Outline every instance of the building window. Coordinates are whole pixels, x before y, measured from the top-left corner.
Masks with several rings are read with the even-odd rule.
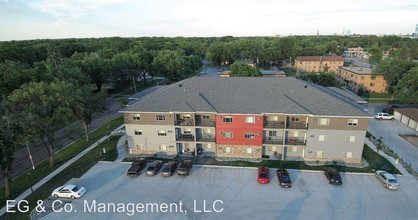
[[[233,119],[231,116],[224,116],[223,118],[223,122],[228,123],[232,123]]]
[[[203,114],[202,119],[209,120],[210,120],[210,116],[208,115],[204,115]]]
[[[135,130],[134,133],[136,135],[142,135],[142,130]]]
[[[231,132],[223,132],[223,137],[226,138],[232,139],[233,137],[233,133]]]
[[[246,154],[253,154],[253,148],[246,148]]]
[[[158,136],[167,136],[167,135],[166,131],[162,130],[159,130],[158,132]]]
[[[321,158],[325,157],[325,155],[324,151],[316,151],[315,154],[316,157],[323,157]]]
[[[141,150],[145,150],[146,148],[144,144],[140,144],[139,146]],[[138,148],[138,145],[137,146]]]
[[[330,119],[328,118],[319,118],[318,121],[318,125],[326,126],[329,125],[330,121]]]
[[[344,152],[343,155],[343,159],[351,159],[352,157],[352,152]]]
[[[226,147],[223,149],[224,153],[231,153],[232,150],[231,147]]]
[[[205,144],[204,147],[206,149],[211,149],[211,144]]]
[[[300,120],[300,118],[298,117],[293,117],[292,115],[291,120],[291,122],[299,122]]]
[[[277,131],[268,131],[268,136],[277,136]]]
[[[345,138],[345,142],[350,142],[351,143],[355,142],[355,136],[346,136]]]
[[[140,114],[134,114],[132,117],[133,120],[138,120],[139,122],[140,118]]]
[[[297,152],[298,150],[298,148],[296,147],[290,147],[290,152]]]
[[[167,146],[165,145],[159,145],[159,150],[164,151],[168,150],[167,149]]]
[[[270,121],[278,121],[278,116],[269,116],[268,119]]]
[[[326,142],[327,140],[327,136],[325,135],[318,135],[318,141],[322,142]]]
[[[348,126],[357,126],[358,124],[358,119],[348,119]]]
[[[370,87],[374,87],[375,85],[375,83],[370,83]]]
[[[251,116],[247,116],[246,118],[245,116],[245,123],[255,123],[255,117]]]
[[[267,147],[268,151],[277,151],[277,147],[275,146],[269,146]]]
[[[183,131],[184,134],[191,134],[191,128],[185,128]]]
[[[211,129],[210,128],[207,128],[203,129],[203,134],[211,134]]]
[[[156,121],[165,121],[165,115],[156,115]]]
[[[255,133],[245,133],[245,139],[254,139],[255,137]]]
[[[184,119],[190,119],[191,117],[191,115],[189,114],[185,114],[181,117]]]

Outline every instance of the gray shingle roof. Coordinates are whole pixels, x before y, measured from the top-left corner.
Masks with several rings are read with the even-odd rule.
[[[320,90],[313,85],[292,77],[278,78],[248,77],[231,77],[227,78],[197,77],[192,78],[175,83],[159,90],[143,99],[138,101],[124,109],[120,112],[210,112],[240,114],[279,113],[292,114],[302,114],[332,116],[357,116],[368,117],[368,115],[360,109]]]

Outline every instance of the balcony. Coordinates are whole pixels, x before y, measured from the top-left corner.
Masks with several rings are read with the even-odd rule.
[[[264,124],[264,128],[268,128],[283,129],[285,126],[285,122],[283,121],[265,121]]]
[[[263,140],[263,144],[272,144],[283,145],[283,138],[281,137],[264,137]]]
[[[194,120],[192,119],[183,119],[181,118],[176,120],[176,125],[179,126],[194,126]]]
[[[285,144],[288,145],[306,145],[306,140],[304,138],[292,137],[288,137],[290,138],[286,139]]]
[[[305,122],[293,123],[295,122],[290,122],[287,124],[287,128],[290,129],[307,129],[308,127],[308,126]]]
[[[178,138],[177,136],[177,141],[194,141],[194,136],[191,134],[181,134]]]
[[[196,141],[201,142],[215,142],[215,136],[213,135],[200,135],[202,136],[197,136]]]
[[[215,120],[196,120],[196,126],[209,127],[215,127]]]

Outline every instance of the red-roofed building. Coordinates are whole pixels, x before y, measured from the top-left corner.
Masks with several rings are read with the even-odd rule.
[[[297,56],[295,60],[295,66],[299,71],[310,72],[336,72],[338,68],[338,67],[342,67],[344,63],[344,60],[342,56]]]

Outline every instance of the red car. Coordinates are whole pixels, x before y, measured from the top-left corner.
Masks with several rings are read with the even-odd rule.
[[[268,184],[269,182],[269,168],[265,166],[260,166],[258,169],[258,183],[263,184]]]

